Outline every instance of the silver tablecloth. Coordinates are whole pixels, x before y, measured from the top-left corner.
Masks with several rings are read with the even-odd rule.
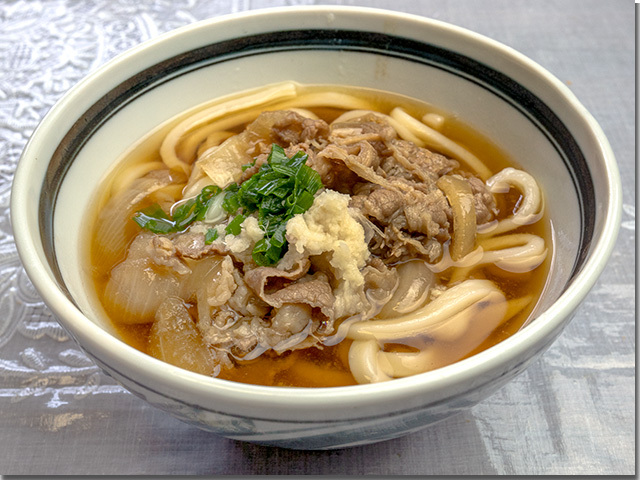
[[[9,217],[10,186],[20,152],[40,119],[58,98],[78,80],[122,51],[170,29],[213,16],[257,8],[317,3],[311,0],[161,0],[153,1],[5,0],[0,3],[0,473],[7,474],[339,474],[633,474],[635,470],[635,316],[634,9],[631,0],[536,0],[351,0],[320,2],[326,4],[364,5],[420,14],[466,27],[514,47],[546,67],[568,85],[601,124],[618,158],[624,189],[624,210],[619,240],[608,267],[568,327],[553,347],[521,376],[488,399],[467,412],[406,437],[374,445],[330,452],[301,452],[268,448],[227,440],[199,430],[150,407],[103,375],[64,333],[32,287],[17,258]]]

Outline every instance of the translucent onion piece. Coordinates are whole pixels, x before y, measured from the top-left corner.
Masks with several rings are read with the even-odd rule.
[[[511,217],[481,228],[481,233],[494,235],[506,232],[517,228],[523,225],[528,225],[536,222],[541,218],[544,208],[543,195],[535,179],[529,174],[521,170],[508,167],[493,176],[486,181],[486,185],[492,193],[504,193],[508,192],[511,186],[515,187],[520,191],[523,196],[523,200],[517,211]]]
[[[447,137],[416,119],[407,113],[401,107],[396,107],[391,111],[390,116],[405,126],[428,145],[437,149],[443,153],[451,156],[463,162],[480,176],[484,180],[488,179],[491,175],[491,171],[483,162],[470,152],[463,147]]]
[[[216,151],[220,145],[214,145],[218,139],[222,143],[226,140],[236,135],[228,135],[227,129],[236,127],[250,122],[256,119],[260,112],[259,110],[251,110],[229,115],[228,115],[201,128],[189,136],[187,142],[176,145],[176,150],[179,157],[185,159],[184,164],[186,168],[192,168],[190,165],[195,158],[198,161],[209,156]],[[208,146],[208,139],[210,137],[214,140]],[[203,146],[196,142],[206,142]]]
[[[181,169],[186,172],[190,171],[187,163],[176,155],[176,147],[182,136],[216,119],[235,112],[269,104],[279,100],[296,96],[296,84],[289,82],[280,84],[260,89],[252,93],[244,94],[240,97],[215,104],[187,118],[181,122],[168,133],[163,142],[160,151],[161,156],[165,164],[170,168]]]
[[[159,268],[147,259],[140,258],[132,260],[126,260],[114,268],[105,288],[104,298],[105,302],[121,312],[117,321],[122,324],[128,324],[151,323],[158,308],[165,298],[178,295],[180,291],[180,281],[178,275],[163,268]]]
[[[254,160],[251,153],[256,144],[260,142],[272,143],[273,125],[288,115],[283,111],[276,111],[272,112],[264,112],[252,121],[242,132],[227,139],[219,146],[209,150],[199,157],[194,167],[203,171],[211,180],[214,185],[224,188],[230,184],[239,181],[242,176],[243,171],[242,167]]]
[[[251,156],[247,152],[251,146],[249,142],[250,133],[247,129],[242,133],[231,137],[225,141],[218,147],[203,154],[198,160],[197,164],[211,180],[214,185],[224,188],[240,179],[242,174],[242,166],[252,161]]]
[[[208,296],[206,292],[211,291],[224,296],[218,299],[218,304],[220,305],[226,302],[231,294],[227,291],[235,287],[228,281],[228,275],[224,276],[225,281],[224,284],[220,281],[223,276],[224,267],[229,267],[229,262],[226,256],[208,255],[199,260],[193,260],[189,261],[189,266],[193,273],[183,280],[181,284],[180,297],[189,302],[198,300],[198,314],[200,319],[208,319],[210,316],[210,305]],[[226,260],[226,265],[222,265]]]
[[[376,316],[378,318],[384,319],[396,317],[403,314],[409,313],[423,306],[427,299],[430,291],[435,282],[435,275],[429,269],[425,261],[419,260],[413,260],[396,266],[399,277],[399,284],[391,298]]]
[[[457,176],[446,175],[439,178],[436,185],[443,191],[453,211],[453,226],[452,241],[450,249],[450,253],[453,260],[457,261],[469,254],[473,249],[475,245],[476,235],[476,212],[473,193],[468,182]]]
[[[129,240],[125,233],[128,225],[132,223],[131,218],[137,210],[141,208],[142,202],[155,192],[166,187],[172,183],[172,177],[167,171],[157,175],[152,174],[135,180],[127,189],[112,197],[100,211],[96,220],[95,229],[95,245],[96,253],[95,258],[104,265],[112,265],[119,259]]]
[[[161,305],[156,314],[156,320],[151,329],[149,339],[149,355],[181,368],[209,376],[216,375],[219,368],[213,354],[206,346],[200,333],[181,300],[174,298],[168,298]]]
[[[410,337],[424,337],[435,332],[440,336],[445,336],[449,338],[456,333],[463,323],[468,324],[474,314],[478,314],[476,306],[487,307],[494,303],[505,303],[505,296],[490,280],[471,279],[448,289],[424,307],[395,319],[387,320],[375,320],[356,322],[349,327],[348,338],[356,340],[375,340],[381,343],[406,343]],[[441,329],[446,324],[447,328]]]

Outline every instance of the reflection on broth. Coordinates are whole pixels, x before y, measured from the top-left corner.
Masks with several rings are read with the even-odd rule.
[[[197,373],[240,382],[280,386],[325,387],[384,381],[429,371],[455,362],[495,345],[517,331],[529,318],[544,285],[552,248],[542,193],[535,180],[486,139],[456,119],[425,104],[387,92],[341,87],[309,86],[286,82],[213,101],[187,112],[151,133],[130,151],[105,182],[91,217],[89,261],[100,303],[125,342],[152,356]]]

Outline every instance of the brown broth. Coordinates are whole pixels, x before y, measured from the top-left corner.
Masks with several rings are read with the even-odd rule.
[[[356,384],[349,370],[348,357],[350,341],[346,340],[334,347],[311,348],[278,354],[268,352],[254,360],[236,365],[233,369],[221,371],[219,378],[246,383],[277,386],[326,387]],[[89,232],[89,261],[96,291],[117,333],[126,343],[143,352],[148,353],[147,345],[151,324],[135,325],[125,325],[118,322],[120,313],[104,302],[104,289],[113,265],[105,264],[96,252],[96,236],[91,228]],[[494,143],[456,118],[445,115],[446,121],[442,133],[466,148],[481,159],[494,173],[508,166],[518,167],[517,162],[510,158]],[[551,257],[551,252],[543,264],[532,272],[516,275],[507,275],[491,266],[474,270],[471,277],[492,279],[509,299],[531,293],[537,299],[544,288]],[[537,300],[534,300],[521,312],[500,326],[485,339],[480,346],[471,351],[456,349],[455,343],[450,345],[449,363],[465,358],[493,346],[518,331],[528,319]],[[394,107],[400,105],[419,119],[426,112],[444,113],[431,106],[400,96],[378,91],[343,89],[349,93],[358,92],[376,103],[379,111],[387,113]],[[129,164],[158,160],[159,134],[150,134],[151,140],[143,141],[124,162]],[[551,232],[548,220],[545,216],[542,221],[518,230],[536,234],[545,239],[548,250],[552,251]],[[499,207],[506,217],[515,207],[519,198],[517,191],[501,197]],[[343,112],[334,108],[317,108],[312,110],[320,117],[330,122]],[[93,218],[97,217],[97,211],[108,196],[110,182],[105,182],[105,186],[99,197]],[[139,230],[131,221],[125,235],[128,244]],[[444,271],[439,280],[444,284],[448,284],[450,271]],[[118,252],[118,258],[124,259],[126,251]]]

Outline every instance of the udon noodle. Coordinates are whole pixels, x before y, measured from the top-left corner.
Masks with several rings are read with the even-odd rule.
[[[470,356],[508,337],[528,320],[543,286],[551,251],[541,189],[534,178],[501,153],[492,143],[448,115],[406,97],[363,89],[281,83],[209,102],[180,116],[151,133],[130,151],[105,183],[90,231],[90,264],[101,305],[126,342],[161,360],[198,373],[231,380],[272,385],[325,386],[378,382],[426,372]]]

